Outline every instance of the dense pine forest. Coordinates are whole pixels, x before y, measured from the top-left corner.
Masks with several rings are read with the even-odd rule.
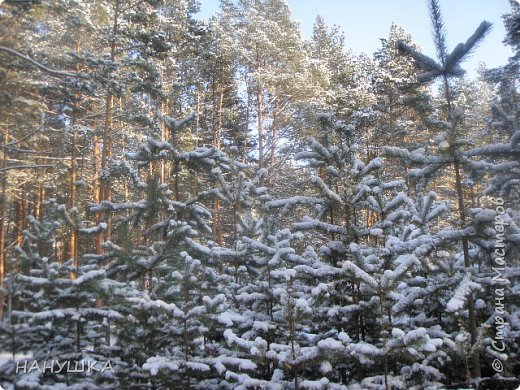
[[[430,17],[435,59],[422,53],[420,42],[394,23],[376,53],[356,54],[350,51],[342,30],[317,17],[311,39],[304,40],[285,0],[221,0],[220,10],[207,21],[196,17],[200,6],[196,0],[5,0],[0,7],[0,389],[386,389],[518,389],[520,379],[520,2],[512,0],[503,15],[505,41],[514,55],[498,69],[480,68],[475,78],[465,77],[465,62],[470,55],[479,56],[479,46],[493,26],[484,20],[471,36],[456,37],[458,45],[448,48],[441,0],[423,0]]]

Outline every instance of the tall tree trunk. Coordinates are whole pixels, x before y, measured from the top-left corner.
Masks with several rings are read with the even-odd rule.
[[[1,189],[0,220],[0,321],[3,320],[4,308],[4,299],[5,299],[3,291],[4,280],[6,272],[5,255],[5,224],[6,208],[7,200],[6,202],[7,188],[7,171],[4,170],[2,176]],[[4,147],[1,168],[4,169],[7,167],[7,151]],[[8,129],[4,129],[3,140],[4,145],[8,144],[9,135]]]
[[[257,100],[257,116],[258,138],[258,145],[259,161],[258,165],[259,169],[264,168],[264,126],[263,103],[263,99],[262,88],[258,85],[256,94]]]
[[[246,81],[247,97],[246,116],[245,120],[243,145],[243,151],[242,162],[245,163],[247,162],[248,145],[249,127],[250,118],[252,107],[252,94],[250,89]]]
[[[222,116],[223,116],[224,87],[222,85],[222,79],[221,82],[219,97],[218,113],[217,128],[217,143],[216,147],[219,151],[221,148],[222,136],[223,130],[222,126],[223,120]],[[217,229],[217,234],[216,241],[218,245],[222,245],[223,243],[222,213],[220,199],[216,199]]]
[[[94,175],[95,179],[93,185],[93,196],[95,204],[101,202],[101,191],[99,179],[100,171],[100,145],[98,136],[95,134],[97,130],[93,129],[94,130],[93,145],[93,157]],[[102,249],[103,236],[100,234],[95,234],[95,246],[97,254],[102,254],[103,250]],[[95,220],[98,225],[101,221],[101,214],[97,213]]]
[[[77,165],[76,158],[77,136],[77,132],[73,123],[73,130],[72,138],[71,143],[71,175],[70,173],[71,182],[70,193],[71,191],[70,200],[70,207],[75,209],[77,202],[77,188],[76,184],[77,180]],[[78,259],[78,226],[72,226],[69,244],[69,251],[70,255],[73,260],[73,264],[75,271],[71,272],[71,277],[74,278],[77,276]],[[75,115],[73,115],[73,122],[75,122]]]
[[[200,127],[201,107],[201,101],[200,103],[201,97],[201,93],[199,89],[197,89],[196,96],[196,123],[197,143],[197,147],[201,146],[200,143]]]
[[[477,339],[477,326],[473,292],[468,297],[468,316],[472,347],[474,350],[472,356],[474,367],[474,376],[481,377],[480,356],[478,348],[476,347]],[[458,201],[459,216],[463,230],[466,225],[466,217],[464,201],[464,196],[460,168],[460,163],[456,157],[454,161],[454,166],[456,182],[456,189]],[[469,239],[465,234],[462,239],[464,263],[466,269],[470,271],[471,265],[471,261],[469,253]]]
[[[217,149],[221,150],[223,131],[223,112],[224,92],[224,88],[221,83],[219,98],[218,112],[217,127]]]
[[[108,160],[112,155],[113,142],[112,138],[113,122],[114,96],[112,91],[108,91],[105,100],[105,109],[103,133],[102,141],[103,147],[101,157],[101,170],[106,169],[108,164]],[[110,43],[110,59],[113,63],[115,59],[116,47],[116,37],[119,26],[120,0],[115,0],[112,30],[112,35]],[[108,180],[100,181],[100,200],[111,200],[111,186]],[[108,229],[101,236],[109,240],[111,233],[111,220],[110,215],[106,215]]]
[[[23,244],[23,230],[25,229],[26,209],[26,191],[22,188],[20,200],[17,203],[17,225],[16,244],[21,247]],[[19,272],[20,269],[19,255],[17,256],[17,263],[16,267]]]
[[[468,315],[469,327],[471,338],[471,344],[474,349],[472,356],[474,367],[474,377],[481,377],[480,356],[479,351],[476,345],[477,341],[477,330],[476,317],[473,294],[471,293],[468,297]],[[466,218],[462,180],[460,162],[458,156],[452,150],[453,166],[455,174],[456,184],[455,182],[457,196],[459,217],[462,229],[466,228]],[[451,91],[448,78],[445,74],[443,77],[445,97],[447,104],[448,116],[448,120],[450,120],[453,112]],[[463,255],[465,268],[469,271],[471,268],[471,261],[469,253],[469,239],[465,234],[462,239]]]
[[[271,139],[269,164],[268,185],[269,189],[273,187],[273,178],[275,170],[275,149],[276,141],[278,134],[278,126],[279,128],[278,119],[278,114],[277,116],[278,108],[278,104],[275,102],[273,113],[273,118],[271,130]]]
[[[212,146],[217,148],[217,143],[218,129],[217,131],[218,123],[218,110],[217,99],[216,94],[217,96],[216,76],[217,75],[213,74],[211,85],[211,89],[212,111]]]
[[[43,205],[45,193],[45,191],[42,180],[40,178],[38,185],[38,194],[37,201],[35,207],[35,218],[40,222],[43,215]]]
[[[160,165],[160,183],[161,185],[165,183],[166,179],[166,164],[164,160],[161,160]],[[161,141],[165,142],[166,138],[166,127],[164,123],[161,123]],[[161,103],[161,114],[165,115],[167,113],[165,112],[166,108],[164,103],[165,102]],[[198,106],[197,108],[197,130],[198,128],[198,123],[199,119]]]
[[[73,104],[71,118],[71,127],[72,131],[71,144],[71,151],[70,155],[71,157],[70,180],[71,180],[70,187],[70,205],[71,209],[76,207],[77,203],[77,149],[77,131],[76,127],[78,118],[79,101],[81,97],[80,93],[76,93],[74,98],[75,100]],[[73,260],[74,271],[70,273],[71,278],[75,278],[77,276],[78,262],[78,226],[72,226],[69,244],[69,251],[70,255]],[[76,53],[80,54],[80,34],[78,34],[76,45]],[[78,73],[80,69],[78,64],[76,67],[76,72]]]

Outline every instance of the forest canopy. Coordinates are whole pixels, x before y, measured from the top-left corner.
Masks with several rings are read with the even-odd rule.
[[[436,57],[425,56],[413,36],[393,22],[376,53],[352,53],[341,29],[317,16],[311,37],[305,40],[285,0],[221,0],[219,11],[206,21],[196,17],[200,4],[195,0],[9,0],[0,4],[0,388],[6,389],[463,389],[516,389],[520,384],[520,82],[520,2],[513,0],[504,11],[505,41],[514,54],[499,68],[480,67],[477,78],[467,78],[464,63],[487,37],[492,25],[484,20],[470,36],[457,37],[459,45],[448,47],[441,0],[426,0]]]

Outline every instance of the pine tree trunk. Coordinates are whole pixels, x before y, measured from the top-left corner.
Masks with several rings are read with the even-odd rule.
[[[45,193],[44,187],[42,181],[40,180],[38,184],[38,194],[37,201],[35,207],[35,218],[39,221],[41,220],[43,213],[43,204]]]
[[[93,157],[94,175],[95,179],[93,183],[93,194],[94,202],[98,204],[101,200],[101,191],[99,178],[100,174],[100,146],[98,136],[94,134],[93,141]],[[95,236],[95,244],[96,252],[98,255],[103,253],[102,245],[103,237],[100,233]],[[101,221],[101,216],[98,212],[95,219],[97,226]],[[93,133],[95,134],[95,128]]]
[[[77,201],[76,185],[77,177],[76,151],[77,141],[77,134],[75,129],[73,127],[73,132],[71,146],[71,191],[70,204],[71,208],[75,208]],[[69,245],[69,249],[70,255],[73,260],[73,264],[75,271],[71,272],[71,277],[74,278],[77,276],[78,262],[78,232],[76,226],[72,226]]]
[[[275,103],[273,114],[273,119],[271,133],[270,157],[269,166],[268,183],[268,187],[271,188],[273,187],[273,178],[275,170],[275,147],[276,139],[278,135],[278,117],[277,115],[278,105],[279,104]]]
[[[481,377],[480,357],[478,349],[476,346],[477,338],[477,332],[476,317],[473,294],[471,292],[468,297],[468,317],[472,348],[476,348],[472,356],[475,369],[475,377]],[[457,196],[459,217],[462,229],[464,229],[466,225],[466,217],[464,201],[464,195],[462,181],[460,162],[457,155],[452,150],[453,166],[455,174],[456,184],[455,182]],[[448,112],[448,119],[451,119],[453,111],[451,90],[447,75],[443,75],[444,89]],[[462,239],[464,264],[467,271],[469,271],[471,267],[471,261],[469,253],[469,239],[465,235]]]
[[[196,128],[197,136],[198,134],[199,135],[201,111],[201,105],[200,101],[201,97],[201,93],[197,88],[196,99]],[[200,147],[200,137],[198,135],[197,139],[197,147]]]
[[[216,75],[213,73],[212,82],[212,147],[220,151],[220,144],[222,120],[222,110],[223,90],[221,87],[217,99],[217,88]],[[212,211],[213,209],[212,221],[213,239],[218,245],[222,245],[222,233],[220,217],[220,201],[217,197],[213,197],[212,202]]]
[[[217,132],[217,149],[220,150],[221,148],[223,128],[223,109],[224,93],[224,89],[221,84],[219,99],[218,115]],[[217,199],[216,209],[218,222],[217,225],[217,239],[216,241],[218,245],[222,245],[223,243],[222,213],[220,200]]]
[[[217,129],[217,149],[219,150],[221,149],[223,132],[223,114],[224,92],[224,87],[221,85],[220,89],[219,98],[218,114]]]
[[[8,297],[7,311],[8,320],[8,324],[11,325],[11,330],[12,334],[11,341],[11,347],[13,360],[15,359],[16,355],[16,328],[14,323],[13,322],[12,313],[13,309],[12,294],[9,294]]]
[[[70,155],[71,157],[70,180],[71,180],[70,187],[70,207],[75,209],[77,202],[77,188],[76,184],[77,180],[77,157],[76,153],[77,143],[77,132],[76,130],[78,111],[79,100],[81,96],[78,92],[75,96],[75,100],[72,107],[71,124],[72,133],[71,144],[71,151]],[[76,278],[78,270],[78,231],[76,226],[72,226],[69,244],[69,249],[70,255],[73,260],[74,271],[70,273],[70,278]],[[80,50],[80,40],[78,35],[76,46],[76,53],[79,54]],[[79,64],[76,68],[76,72],[80,71]]]
[[[468,308],[469,326],[472,346],[475,350],[473,354],[474,373],[476,377],[481,377],[480,358],[479,351],[476,346],[477,340],[477,328],[473,294],[471,293],[468,297]],[[456,156],[454,159],[454,166],[456,182],[456,189],[458,201],[459,216],[463,230],[466,224],[466,218],[464,202],[464,197],[460,169],[460,164]],[[471,266],[471,261],[469,253],[469,241],[467,235],[462,238],[463,249],[464,265],[467,270],[470,270]]]
[[[108,91],[105,100],[105,115],[103,133],[103,148],[101,158],[101,170],[105,169],[108,164],[108,160],[112,155],[113,142],[112,138],[113,122],[114,96],[111,91]],[[112,37],[110,45],[110,59],[113,63],[115,59],[116,47],[116,36],[118,31],[119,25],[120,0],[116,0],[114,8],[114,13],[112,29]],[[105,180],[100,183],[101,200],[111,200],[111,189],[110,182]],[[107,229],[105,235],[107,239],[110,239],[111,233],[111,220],[110,215],[107,215]]]
[[[216,77],[214,73],[213,75],[211,85],[211,89],[212,111],[212,146],[216,148],[217,142],[217,110],[216,85]]]
[[[164,160],[161,160],[160,165],[161,163],[160,170],[160,183],[161,185],[165,183],[166,177],[166,164]],[[166,138],[166,128],[164,123],[161,123],[161,141],[165,142]],[[161,114],[165,115],[165,107],[164,103],[161,103]],[[199,118],[198,107],[197,109],[197,127],[198,129],[198,124]]]
[[[114,96],[110,94],[106,96],[105,106],[105,119],[103,135],[103,147],[101,157],[101,172],[106,168],[108,164],[108,160],[112,154],[112,139],[111,135],[112,127],[112,116],[113,110]],[[100,180],[100,186],[101,200],[111,201],[111,188],[110,184],[108,180]],[[105,233],[108,240],[110,236],[110,226]],[[107,219],[107,224],[110,225],[110,218],[108,214]]]
[[[2,198],[0,206],[0,321],[3,320],[4,308],[4,298],[3,288],[6,271],[5,256],[5,224],[6,208],[7,200],[6,202],[7,188],[7,173],[4,169],[1,180],[1,198]],[[2,170],[7,167],[7,152],[4,148],[1,166]],[[4,145],[8,143],[9,137],[8,129],[4,129],[3,139]]]
[[[243,146],[243,150],[242,163],[246,163],[247,162],[248,140],[249,132],[248,134],[249,128],[249,124],[252,107],[252,96],[249,86],[247,86],[247,99],[246,114],[244,132]]]
[[[36,213],[35,214],[35,218],[39,221],[41,221],[43,216],[43,205],[45,194],[45,190],[43,184],[43,183],[40,179],[38,186],[38,194],[35,206]],[[38,252],[41,253],[45,253],[45,251],[49,252],[49,245],[45,243],[39,242],[37,244]]]
[[[257,88],[257,116],[258,138],[258,145],[259,161],[258,165],[259,169],[264,168],[264,127],[263,104],[263,100],[262,91],[259,85]]]
[[[81,327],[79,319],[77,322],[76,320],[76,350],[77,352],[81,352]]]
[[[23,230],[25,229],[26,209],[26,192],[22,187],[21,195],[21,199],[17,203],[17,227],[16,244],[21,247],[23,244]],[[17,256],[17,265],[16,267],[18,271],[20,271],[21,263],[20,265],[19,256]]]
[[[184,357],[186,362],[190,362],[190,340],[188,330],[187,320],[186,317],[183,321],[183,339]],[[185,389],[190,390],[191,388],[191,371],[189,367],[186,367],[186,380]],[[184,287],[184,303],[186,307],[190,300],[188,288]]]

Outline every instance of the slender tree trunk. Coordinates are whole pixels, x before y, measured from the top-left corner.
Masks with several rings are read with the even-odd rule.
[[[40,178],[38,185],[38,195],[35,207],[36,212],[35,214],[35,218],[39,221],[41,221],[43,216],[43,206],[45,194],[45,190],[43,184],[43,183]],[[39,253],[43,253],[47,251],[48,253],[49,249],[49,244],[41,242],[37,242],[37,246]]]
[[[246,116],[245,120],[243,146],[243,151],[242,162],[245,163],[247,162],[248,145],[249,127],[250,118],[252,107],[252,94],[249,87],[246,81],[247,93],[247,97]]]
[[[217,109],[216,86],[216,77],[214,73],[212,78],[211,85],[211,89],[212,111],[212,146],[216,148],[217,148],[217,118],[218,114],[217,113],[218,107]],[[215,71],[212,72],[215,73]]]
[[[23,230],[25,229],[26,211],[26,197],[27,195],[24,189],[22,188],[20,200],[17,203],[17,227],[16,244],[21,247],[23,244]],[[19,256],[17,256],[17,261],[16,265],[17,271],[20,271],[21,263],[20,265]]]
[[[45,191],[42,180],[39,180],[38,189],[38,195],[37,202],[35,206],[36,213],[35,214],[35,218],[40,222],[43,215],[43,204],[45,193]]]
[[[360,319],[361,337],[362,341],[366,341],[366,328],[364,322],[364,318],[362,314],[360,312]],[[361,299],[361,293],[360,288],[360,284],[358,281],[357,286],[358,303]]]
[[[220,89],[219,98],[218,112],[217,127],[217,149],[219,150],[221,149],[223,132],[223,113],[224,91],[224,87],[221,85]]]
[[[73,105],[71,119],[72,138],[71,139],[71,160],[70,177],[71,181],[70,188],[70,207],[75,208],[77,204],[77,149],[77,131],[76,127],[77,123],[79,101],[81,97],[80,93],[76,93]],[[70,255],[73,260],[73,265],[75,270],[70,273],[71,278],[76,278],[78,270],[78,226],[72,226],[69,244],[69,249]],[[76,53],[80,54],[80,35],[78,34],[76,45]],[[76,66],[76,73],[80,70],[79,65]]]
[[[275,169],[275,149],[276,141],[278,134],[278,118],[277,113],[278,109],[278,105],[279,104],[275,103],[273,114],[273,119],[271,131],[271,136],[270,155],[268,181],[268,187],[271,188],[273,187],[273,180]]]
[[[468,297],[468,317],[472,348],[474,348],[473,356],[472,357],[475,368],[474,373],[476,377],[481,377],[480,357],[478,349],[476,345],[477,341],[477,332],[476,317],[473,294],[471,293]],[[453,150],[452,154],[453,160],[453,166],[455,174],[456,184],[456,189],[458,205],[459,217],[462,229],[466,228],[466,218],[462,180],[460,162],[457,156]],[[445,74],[443,78],[445,97],[447,104],[448,116],[448,120],[450,120],[453,112],[451,91],[448,78]],[[471,261],[469,253],[469,241],[468,237],[464,235],[462,239],[464,264],[467,271],[471,269]]]
[[[388,384],[388,357],[386,353],[385,352],[384,359],[384,374],[385,390],[387,390],[389,389]]]
[[[263,98],[261,86],[257,86],[257,116],[258,138],[258,145],[259,161],[258,166],[260,169],[264,167],[264,126],[263,103]]]
[[[112,91],[108,91],[105,100],[105,115],[103,133],[103,146],[101,158],[101,168],[102,170],[106,168],[108,164],[108,160],[112,155],[113,142],[112,138],[113,122],[114,96]],[[118,32],[119,24],[120,0],[116,0],[114,8],[114,13],[112,29],[112,36],[110,44],[110,59],[113,63],[115,59],[116,47],[116,36]],[[111,200],[111,187],[109,181],[105,180],[100,183],[101,195],[101,200]],[[108,226],[105,235],[107,239],[110,239],[111,231],[111,219],[109,215],[107,217],[107,224]]]
[[[101,170],[106,169],[108,164],[108,160],[112,154],[112,139],[111,135],[112,129],[112,118],[114,99],[114,95],[108,95],[106,98],[105,119],[103,135],[103,147],[101,157]],[[109,180],[102,180],[100,183],[101,200],[111,200],[111,186]],[[110,226],[107,228],[106,235],[108,240],[110,236]],[[107,215],[107,224],[110,225],[110,217]]]
[[[160,165],[160,183],[161,185],[165,183],[166,175],[166,164],[164,160],[161,160]],[[166,139],[166,128],[164,123],[161,123],[161,141],[165,141]],[[161,112],[164,116],[166,108],[165,107],[164,103],[161,103]],[[197,121],[198,123],[198,112],[197,114]],[[197,128],[198,128],[198,124],[197,123]]]
[[[95,179],[93,185],[93,197],[95,203],[100,203],[101,199],[101,191],[99,179],[100,171],[100,145],[98,136],[94,135],[93,140],[93,155],[94,175]],[[103,252],[102,248],[103,236],[100,234],[95,234],[95,246],[97,254],[102,254]],[[95,220],[98,225],[101,221],[101,214],[97,213]],[[94,134],[96,133],[94,128]]]
[[[474,373],[476,377],[481,377],[480,358],[479,351],[476,346],[477,340],[477,326],[473,292],[468,297],[468,316],[472,347],[475,349],[473,353]],[[454,160],[454,166],[456,182],[456,189],[458,201],[459,216],[463,230],[466,225],[466,218],[462,182],[460,170],[460,163],[456,157]],[[465,234],[462,240],[463,248],[464,265],[468,271],[471,267],[471,262],[469,252],[469,239]]]
[[[183,338],[185,361],[188,362],[191,360],[190,352],[190,339],[188,331],[187,319],[183,319]],[[186,378],[185,389],[190,390],[191,388],[191,371],[189,367],[186,367]],[[187,306],[190,300],[189,291],[185,286],[184,289],[184,302]]]
[[[77,144],[77,134],[76,130],[73,124],[73,131],[71,145],[71,191],[70,204],[71,208],[75,208],[77,203],[77,185],[76,187],[77,175],[76,150]],[[74,278],[77,276],[78,260],[78,231],[77,226],[72,226],[69,245],[69,249],[70,255],[73,260],[73,264],[75,271],[71,272],[71,277]]]
[[[196,122],[197,142],[197,147],[201,146],[200,145],[200,138],[199,134],[200,130],[200,126],[201,108],[201,104],[200,102],[201,98],[201,94],[200,90],[197,89],[196,98]]]
[[[16,356],[16,328],[14,323],[13,322],[12,314],[13,308],[13,303],[12,294],[8,294],[8,301],[7,308],[8,324],[11,325],[12,338],[11,339],[11,349],[13,360],[15,360]]]
[[[294,312],[294,308],[290,301],[292,293],[293,285],[293,280],[289,279],[287,283],[287,288],[289,299],[288,306],[288,311],[289,319],[288,317],[289,329],[289,339],[291,347],[292,363],[291,369],[294,374],[294,385],[295,390],[299,390],[299,380],[297,367],[296,362],[295,336],[296,332],[296,320]]]
[[[7,203],[6,199],[7,191],[7,177],[8,173],[4,170],[1,179],[1,196],[2,198],[0,206],[0,322],[3,318],[4,310],[4,298],[3,288],[6,271],[5,256],[5,227],[6,207]],[[7,168],[7,150],[4,148],[1,168],[3,169]],[[4,130],[3,139],[4,145],[8,143],[9,137],[8,128]]]
[[[219,98],[218,114],[217,127],[217,143],[216,147],[219,151],[221,149],[222,135],[223,130],[222,128],[223,118],[222,120],[223,111],[224,89],[221,84]],[[222,213],[220,199],[216,199],[217,227],[217,237],[216,241],[218,245],[222,245],[223,243]]]
[[[76,350],[77,352],[81,352],[81,325],[79,320],[77,321],[76,322]]]

